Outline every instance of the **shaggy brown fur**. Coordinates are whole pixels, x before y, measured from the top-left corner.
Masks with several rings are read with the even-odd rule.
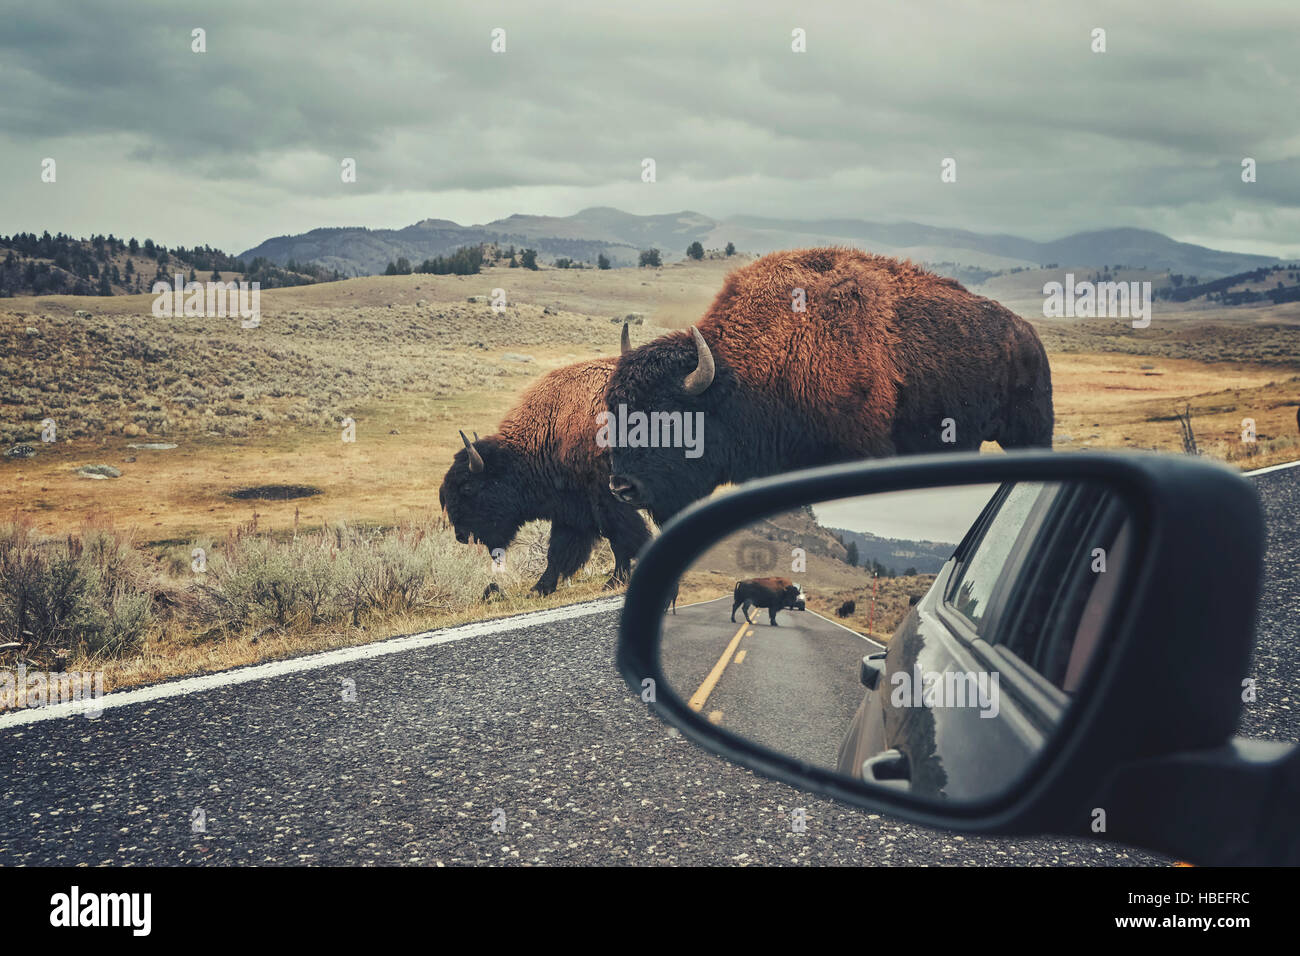
[[[1002,306],[907,262],[847,249],[825,248],[772,253],[732,273],[697,327],[711,351],[716,369],[711,385],[698,395],[687,394],[683,382],[700,361],[690,331],[678,331],[624,354],[607,389],[606,404],[610,411],[704,411],[703,457],[687,461],[679,448],[613,448],[614,493],[649,510],[660,523],[719,484],[825,463],[921,452],[977,448],[987,439],[1005,447],[1050,446],[1053,422],[1050,371],[1046,354],[1032,326]],[[791,309],[795,289],[806,292],[806,312]],[[944,419],[953,419],[955,443],[943,442]]]
[[[609,539],[615,558],[615,572],[610,584],[627,579],[632,559],[651,536],[637,510],[613,497],[608,490],[610,471],[608,449],[597,447],[595,417],[603,408],[603,395],[616,360],[612,357],[581,362],[550,372],[527,390],[499,426],[499,432],[472,442],[484,465],[482,472],[471,471],[468,448],[458,451],[440,489],[440,499],[462,544],[474,537],[491,551],[507,548],[524,522],[541,519],[552,521],[546,569],[533,589],[542,594],[553,593],[560,579],[569,577],[585,564],[599,535]]]

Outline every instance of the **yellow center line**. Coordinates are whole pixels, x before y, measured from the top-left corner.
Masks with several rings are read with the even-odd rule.
[[[733,662],[737,664],[742,663],[747,653],[747,650],[744,649],[737,651]]]
[[[749,625],[743,623],[737,631],[708,675],[692,697],[688,700],[688,705],[693,711],[700,712],[719,680],[736,648]]]

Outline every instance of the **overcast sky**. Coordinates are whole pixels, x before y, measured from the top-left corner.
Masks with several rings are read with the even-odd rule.
[[[812,505],[818,522],[824,527],[857,531],[894,539],[959,543],[998,488],[996,483],[867,495]]]
[[[268,237],[324,226],[400,227],[430,216],[475,224],[516,213],[567,215],[594,204],[651,214],[689,209],[720,218],[733,214],[902,220],[1051,239],[1084,229],[1134,225],[1222,249],[1300,257],[1300,1],[1086,3],[866,0],[830,3],[563,3],[150,2],[69,4],[0,2],[0,231],[100,232],[242,251]],[[342,158],[357,159],[357,183],[339,181]],[[957,159],[957,183],[940,183],[940,162]],[[57,183],[39,181],[44,157],[57,160]],[[205,28],[207,53],[191,53],[191,29]],[[1241,182],[1242,158],[1257,160],[1258,182]],[[506,53],[491,53],[491,30],[506,30]],[[806,30],[807,53],[791,52],[792,29]],[[1105,28],[1107,53],[1090,51],[1095,27]],[[639,178],[645,156],[657,163],[657,183]]]

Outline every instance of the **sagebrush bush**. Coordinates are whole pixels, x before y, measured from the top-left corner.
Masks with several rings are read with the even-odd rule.
[[[408,520],[396,527],[380,530],[338,522],[324,529],[288,537],[233,534],[210,550],[206,574],[195,577],[201,614],[207,626],[241,630],[271,627],[288,630],[326,623],[348,623],[357,627],[370,615],[430,610],[462,610],[477,604],[490,581],[509,592],[525,592],[544,568],[547,527],[539,522],[524,527],[507,556],[505,567],[495,571],[483,550],[459,544],[441,519]],[[593,561],[607,574],[613,561],[606,547]]]
[[[127,537],[102,528],[87,528],[79,535],[44,537],[26,523],[0,524],[0,643],[18,642],[26,658],[48,665],[60,651],[90,656],[119,655],[140,648],[152,624],[152,585],[144,558]]]
[[[382,529],[339,523],[303,534],[259,534],[245,525],[216,542],[207,539],[166,547],[152,560],[126,534],[90,525],[77,534],[45,537],[25,523],[0,524],[0,643],[19,642],[21,657],[50,667],[59,656],[103,659],[138,653],[151,633],[183,636],[187,643],[213,636],[236,637],[271,628],[290,635],[327,627],[362,626],[367,620],[421,612],[461,612],[477,607],[489,582],[495,582],[504,594],[524,594],[544,569],[549,527],[540,521],[525,526],[507,554],[505,567],[495,569],[482,548],[459,544],[442,516],[433,516]],[[602,546],[578,580],[607,576],[614,562],[607,546]],[[199,574],[192,564],[194,548],[203,548],[207,563]]]

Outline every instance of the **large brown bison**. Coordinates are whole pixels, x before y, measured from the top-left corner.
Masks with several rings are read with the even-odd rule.
[[[804,601],[800,589],[788,579],[776,577],[768,577],[740,581],[736,583],[733,593],[733,607],[731,613],[731,620],[734,624],[734,616],[738,608],[743,608],[742,613],[747,623],[754,623],[749,616],[749,610],[751,606],[768,609],[770,625],[777,626],[776,615],[782,609],[804,610]]]
[[[554,592],[560,579],[570,577],[586,563],[599,535],[609,539],[616,563],[610,586],[627,578],[632,560],[651,535],[635,508],[611,496],[607,487],[610,474],[608,450],[597,446],[592,428],[593,417],[603,408],[603,394],[616,360],[612,357],[576,363],[549,373],[528,389],[501,423],[498,432],[472,441],[460,432],[465,447],[457,452],[438,494],[461,544],[474,538],[492,552],[507,548],[525,522],[544,518],[552,523],[545,569],[533,589],[543,595]]]
[[[1004,447],[1050,446],[1053,424],[1051,378],[1046,354],[1032,326],[999,304],[907,262],[846,249],[824,248],[770,254],[732,273],[696,328],[671,333],[624,354],[610,381],[605,399],[610,418],[624,423],[639,413],[656,414],[647,432],[616,432],[620,443],[612,449],[611,491],[623,501],[645,507],[659,523],[724,482],[737,482],[797,468],[865,458],[954,449],[978,449],[983,440],[996,441]],[[700,449],[689,456],[666,435],[676,421],[700,422],[705,430]]]

